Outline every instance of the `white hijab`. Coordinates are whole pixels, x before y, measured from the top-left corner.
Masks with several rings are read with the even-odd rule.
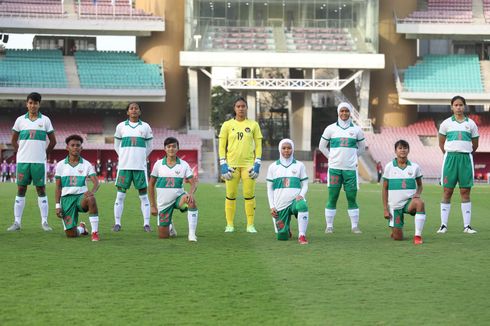
[[[352,121],[352,114],[353,108],[350,103],[345,102],[341,102],[338,106],[337,108],[338,118],[338,124],[340,127],[345,129],[345,128],[349,127]],[[350,114],[349,119],[345,120],[345,121],[341,119],[339,115],[340,111],[342,108],[346,108],[349,110]]]
[[[294,159],[294,144],[292,140],[290,139],[285,138],[280,141],[278,148],[279,148],[280,162],[282,165],[286,166],[286,167],[290,165]],[[281,150],[282,146],[284,143],[288,143],[291,145],[292,151],[291,156],[287,159],[282,155]]]

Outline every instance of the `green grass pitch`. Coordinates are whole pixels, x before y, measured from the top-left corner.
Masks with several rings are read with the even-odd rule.
[[[480,232],[475,235],[463,234],[459,197],[454,197],[447,235],[438,235],[440,187],[426,184],[423,195],[427,208],[427,220],[424,235],[425,244],[417,246],[412,245],[413,218],[406,218],[405,241],[392,242],[383,215],[379,185],[363,184],[359,193],[362,235],[350,234],[345,199],[341,194],[333,235],[325,235],[324,205],[327,195],[325,185],[311,185],[307,197],[310,209],[309,246],[299,246],[296,240],[284,242],[275,240],[267,203],[265,184],[257,184],[256,234],[246,234],[243,200],[238,201],[235,234],[224,234],[224,185],[201,184],[196,195],[199,208],[198,243],[187,242],[187,215],[176,213],[174,218],[178,234],[177,239],[159,240],[155,231],[150,234],[143,232],[138,197],[133,189],[127,195],[121,233],[110,232],[113,222],[114,185],[103,184],[97,195],[100,214],[100,243],[92,243],[89,238],[66,239],[54,211],[54,186],[48,185],[48,193],[51,207],[49,220],[54,232],[46,233],[41,230],[35,191],[30,186],[21,232],[9,233],[5,230],[13,221],[14,184],[0,184],[0,325],[323,325],[487,325],[490,319],[488,306],[490,254],[489,186],[476,186],[473,190],[473,227]],[[297,232],[297,223],[293,220],[293,231]],[[155,217],[151,225],[155,229]]]

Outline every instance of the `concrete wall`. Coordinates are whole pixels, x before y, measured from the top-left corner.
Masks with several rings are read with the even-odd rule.
[[[180,0],[136,0],[136,8],[142,9],[148,12],[164,17],[166,29],[165,32],[153,32],[150,37],[138,37],[136,41],[136,52],[146,63],[155,63],[160,64],[163,59],[166,94],[166,103],[143,103],[143,119],[150,122],[153,126],[166,127],[177,129],[185,126],[187,109],[187,76],[185,68],[180,67],[179,56],[179,52],[184,48],[184,1]]]
[[[405,126],[415,121],[417,117],[417,112],[415,106],[404,106],[398,104],[398,97],[396,87],[394,81],[393,66],[396,62],[397,68],[404,68],[416,62],[416,40],[407,40],[403,34],[397,34],[393,14],[394,9],[398,17],[404,17],[416,9],[417,4],[417,0],[405,0],[401,1],[383,0],[379,0],[379,6],[380,10],[379,17],[379,52],[385,54],[385,69],[381,70],[375,70],[371,72],[370,109],[370,115],[376,127],[385,126]]]

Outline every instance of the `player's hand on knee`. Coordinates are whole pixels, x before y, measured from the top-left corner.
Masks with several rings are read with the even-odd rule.
[[[151,206],[150,209],[150,211],[151,215],[156,216],[157,216],[158,212],[157,208],[155,206]]]
[[[256,179],[259,175],[261,163],[261,159],[256,157],[254,165],[249,171],[249,177],[253,179]]]
[[[228,165],[225,159],[220,159],[220,169],[221,177],[226,180],[231,180],[233,176],[234,169],[228,166]]]

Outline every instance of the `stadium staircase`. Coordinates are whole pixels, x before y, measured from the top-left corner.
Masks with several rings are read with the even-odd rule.
[[[76,1],[72,0],[64,0],[64,9],[68,16],[71,17],[72,17],[77,15],[75,9],[75,7]]]
[[[287,52],[287,44],[285,36],[283,29],[283,27],[277,26],[273,28],[273,33],[275,41],[276,51],[281,52]]]
[[[484,91],[489,94],[490,90],[490,61],[488,60],[482,60],[484,61],[480,61],[481,70],[482,78],[484,86]]]
[[[64,56],[64,64],[65,72],[67,79],[69,89],[70,88],[80,88],[80,80],[79,78],[76,64],[75,59],[73,56]]]
[[[473,23],[481,24],[485,24],[485,21],[483,8],[483,4],[482,0],[473,0],[472,7],[473,19]]]

